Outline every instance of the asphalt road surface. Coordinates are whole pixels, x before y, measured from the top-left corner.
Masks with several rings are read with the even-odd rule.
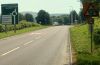
[[[0,65],[69,65],[70,61],[69,52],[69,47],[70,49],[69,44],[70,46],[69,39],[69,30],[70,26],[53,26],[55,27],[51,27],[44,29],[42,29],[40,30],[27,33],[14,36],[6,38],[0,40]]]

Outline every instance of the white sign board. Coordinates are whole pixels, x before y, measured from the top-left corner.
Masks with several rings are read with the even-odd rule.
[[[3,25],[8,24],[12,24],[12,15],[2,15],[2,24],[5,24]]]

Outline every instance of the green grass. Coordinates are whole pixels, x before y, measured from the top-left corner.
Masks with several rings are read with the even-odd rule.
[[[88,24],[84,25],[77,25],[71,28],[70,30],[71,36],[71,40],[73,47],[77,53],[77,65],[92,65],[90,64],[95,65],[100,65],[100,46],[97,47],[99,48],[95,48],[97,46],[94,46],[94,50],[93,54],[91,54],[91,49],[90,36]],[[95,26],[95,29],[100,27],[99,25],[100,23],[98,21],[100,20],[97,21],[96,19],[96,22],[94,26]]]
[[[17,30],[15,34],[14,31],[10,31],[6,33],[4,32],[0,33],[0,39],[5,38],[11,36],[20,34],[33,31],[45,28],[49,27],[47,26],[36,26],[32,27],[26,28],[19,30]]]

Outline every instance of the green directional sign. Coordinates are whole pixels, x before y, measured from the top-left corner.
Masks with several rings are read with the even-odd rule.
[[[18,4],[2,4],[1,6],[1,10],[2,20],[2,24],[18,24]]]

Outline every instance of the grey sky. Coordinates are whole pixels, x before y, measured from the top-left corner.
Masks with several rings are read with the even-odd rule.
[[[28,11],[37,12],[42,9],[45,10],[50,13],[68,13],[73,9],[75,9],[78,13],[79,11],[81,6],[79,5],[81,5],[79,1],[80,0],[0,0],[0,6],[1,4],[5,4],[8,3],[6,4],[11,3],[18,3],[19,5],[19,12]],[[0,11],[1,13],[1,9],[0,7]]]

